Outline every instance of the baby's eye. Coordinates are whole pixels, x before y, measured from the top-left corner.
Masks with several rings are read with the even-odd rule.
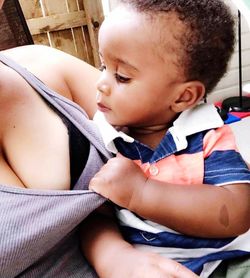
[[[99,68],[100,71],[102,71],[106,70],[106,66],[102,63],[100,67]]]
[[[126,77],[119,75],[121,74],[115,73],[115,77],[117,81],[118,82],[123,83],[127,83],[132,79],[127,77]]]

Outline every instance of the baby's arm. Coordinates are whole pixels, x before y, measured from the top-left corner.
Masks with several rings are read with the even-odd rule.
[[[190,235],[205,237],[229,237],[238,235],[245,232],[249,229],[249,218],[250,210],[249,201],[250,187],[246,184],[235,184],[219,187],[205,184],[189,185],[179,185],[162,182],[147,178],[138,166],[132,161],[119,155],[119,156],[110,160],[91,181],[90,188],[104,196],[120,206],[128,209],[143,217],[181,232]]]
[[[94,212],[82,225],[81,233],[82,243],[82,249],[87,259],[96,271],[99,277],[104,278],[136,278],[141,277],[146,278],[159,277],[192,278],[199,277],[180,264],[172,260],[164,258],[156,254],[141,251],[136,249],[122,238],[120,233],[112,217],[106,215]]]

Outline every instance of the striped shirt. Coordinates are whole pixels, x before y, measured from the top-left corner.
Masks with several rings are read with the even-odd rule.
[[[98,111],[94,119],[102,134],[104,142],[109,151],[115,153],[119,152],[125,156],[135,161],[149,178],[174,184],[210,184],[216,186],[237,183],[250,183],[250,171],[237,150],[233,133],[229,125],[224,125],[214,105],[203,104],[182,113],[167,132],[156,149],[152,149],[121,132],[118,132],[106,122],[104,116]],[[124,237],[138,248],[158,253],[165,257],[177,260],[202,277],[208,277],[219,264],[223,260],[244,256],[250,254],[250,231],[235,238],[218,239],[202,238],[188,236],[148,220],[142,218],[123,208],[117,208],[117,214]]]

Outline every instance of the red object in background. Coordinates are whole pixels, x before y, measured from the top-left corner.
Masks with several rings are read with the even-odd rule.
[[[228,112],[234,116],[238,117],[239,118],[244,118],[250,116],[250,111],[244,112],[228,111]],[[217,102],[216,101],[215,106],[222,108],[222,102]],[[250,100],[250,93],[244,96],[245,98],[249,98],[249,102]]]

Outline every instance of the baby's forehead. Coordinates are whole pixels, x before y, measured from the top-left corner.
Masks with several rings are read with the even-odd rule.
[[[108,24],[112,28],[116,26],[116,24],[119,28],[126,29],[133,28],[133,32],[142,32],[149,37],[150,41],[159,47],[159,44],[167,46],[167,45],[174,44],[175,46],[181,36],[185,31],[185,26],[176,13],[172,11],[166,12],[141,12],[134,9],[128,6],[121,5],[112,12],[109,15],[104,22],[104,25]]]
[[[171,12],[166,12],[155,15],[146,15],[146,19],[145,24],[149,25],[154,39],[151,40],[154,50],[161,56],[163,60],[167,59],[168,61],[170,55],[174,60],[179,60],[184,54],[184,49],[182,43],[184,35],[185,37],[185,32],[188,32],[187,28],[183,22],[179,19],[178,15],[174,12],[170,11]]]
[[[177,66],[179,61],[182,57],[183,51],[181,47],[180,39],[185,30],[184,25],[179,19],[177,14],[173,12],[155,13],[148,13],[140,12],[125,6],[126,7],[121,6],[113,11],[106,19],[103,25],[105,30],[107,27],[113,38],[116,37],[116,38],[127,35],[129,37],[134,38],[130,33],[136,34],[136,39],[141,39],[144,41],[143,48],[151,48],[151,51],[165,63],[174,62]],[[104,38],[107,38],[107,33],[103,34]]]

